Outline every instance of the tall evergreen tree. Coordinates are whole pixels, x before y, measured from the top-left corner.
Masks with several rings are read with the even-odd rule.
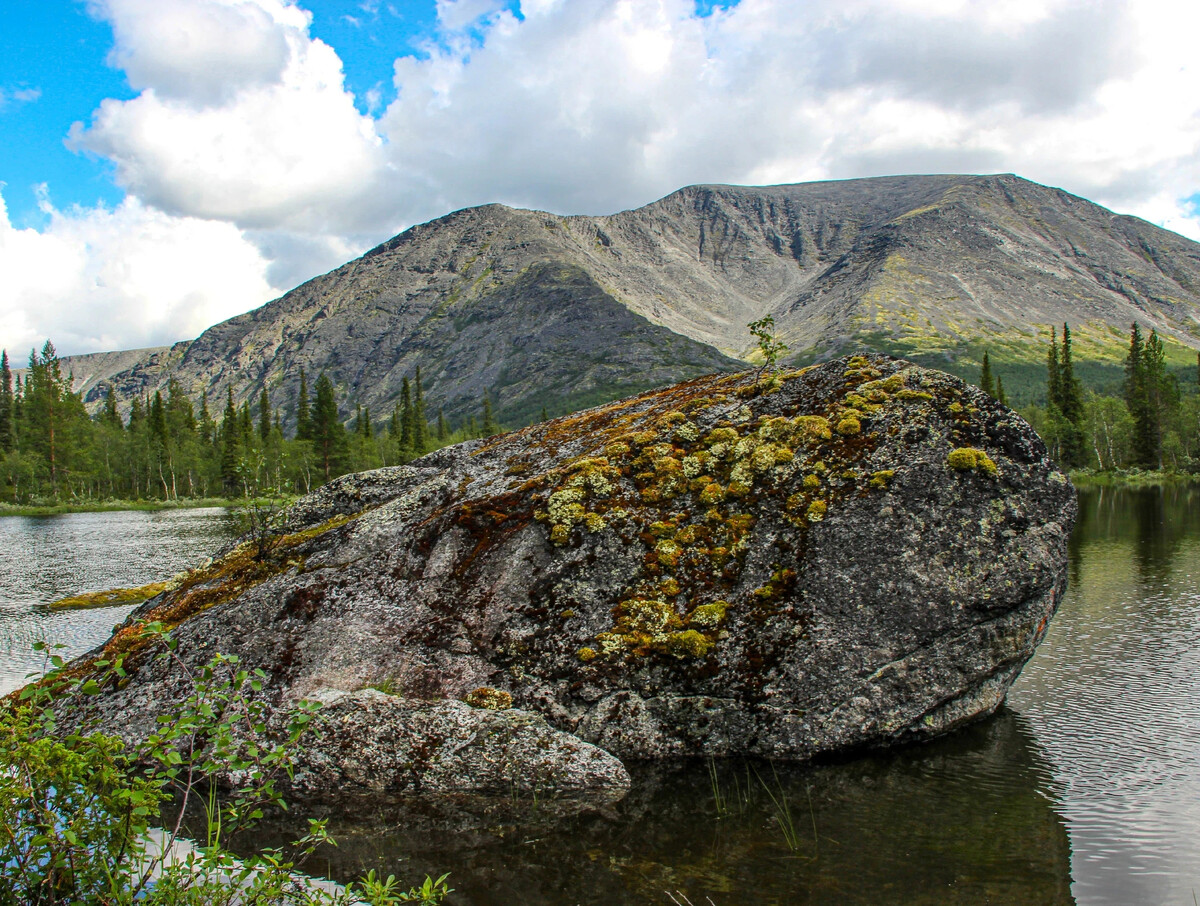
[[[261,391],[259,399],[259,435],[264,445],[268,442],[271,432],[271,411],[269,397],[265,386]]]
[[[983,355],[980,379],[980,388],[990,396],[994,397],[996,396],[994,380],[990,363],[988,352],[986,350]],[[543,420],[545,420],[544,413],[543,408]]]
[[[1051,342],[1047,355],[1047,391],[1048,405],[1059,407],[1061,380],[1056,328],[1052,326],[1052,333]]]
[[[332,383],[326,374],[322,373],[319,377],[315,388],[316,392],[311,421],[312,439],[316,453],[321,463],[326,481],[330,479],[341,466],[345,441],[345,431],[338,415],[338,408]]]
[[[409,380],[406,376],[402,381],[400,405],[401,411],[401,423],[400,444],[403,454],[411,458],[415,455],[416,417],[411,395],[411,389]]]
[[[498,425],[494,419],[490,397],[485,393],[483,400],[483,420],[481,430],[482,436],[487,437],[497,434],[500,430]]]
[[[118,409],[115,389],[110,383],[106,389],[104,407],[100,414],[100,423],[106,425],[111,428],[119,429],[124,427]]]
[[[443,443],[448,440],[450,434],[443,410],[440,406],[438,412],[436,434],[438,441]]]
[[[310,406],[305,370],[301,366],[300,371],[300,378],[296,412],[296,438],[300,440],[312,440],[312,432]]]
[[[1164,345],[1154,329],[1149,337],[1143,340],[1138,323],[1134,323],[1131,330],[1130,347],[1125,364],[1126,375],[1124,391],[1126,404],[1134,425],[1133,456],[1135,464],[1148,468],[1162,468],[1162,455],[1163,426],[1177,398],[1177,391],[1172,380],[1166,371]]]
[[[26,378],[23,405],[26,425],[32,449],[41,455],[48,470],[50,494],[57,499],[64,464],[63,445],[71,393],[68,383],[62,374],[60,361],[52,342],[47,339],[40,356],[36,350],[31,350],[28,374]]]
[[[1001,376],[997,376],[996,381],[996,398],[1001,405],[1007,406],[1008,403]]]
[[[216,436],[216,426],[209,409],[207,391],[202,391],[201,406],[198,427],[198,432],[201,440],[207,447],[214,443]]]
[[[423,393],[421,369],[417,364],[415,374],[414,397],[413,403],[414,409],[414,428],[413,447],[417,456],[422,455],[430,449],[428,424]]]
[[[13,377],[6,349],[0,353],[0,453],[5,453],[10,451],[14,448],[16,440],[15,427],[15,398],[13,386]]]
[[[1065,418],[1078,428],[1082,423],[1084,411],[1081,382],[1074,376],[1072,345],[1069,324],[1063,323],[1061,362],[1059,372],[1058,405]]]
[[[226,493],[231,496],[238,490],[238,468],[242,444],[242,432],[239,415],[233,399],[232,385],[227,390],[227,398],[220,429],[221,442],[220,477]]]

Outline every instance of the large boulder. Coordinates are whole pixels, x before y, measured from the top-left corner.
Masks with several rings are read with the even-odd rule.
[[[354,733],[375,740],[372,722],[414,721],[411,705],[387,706],[374,686],[407,703],[471,701],[517,711],[514,730],[487,707],[442,709],[464,739],[471,721],[496,730],[515,752],[514,734],[536,732],[580,765],[544,771],[577,787],[612,785],[624,777],[580,740],[627,759],[707,754],[795,759],[934,736],[993,712],[1041,638],[1065,588],[1067,542],[1075,514],[1075,494],[1029,426],[1010,410],[954,377],[887,357],[867,355],[775,375],[752,372],[703,378],[482,441],[444,449],[406,466],[347,476],[295,504],[277,544],[238,546],[134,612],[104,653],[125,652],[131,677],[90,700],[103,723],[129,736],[145,733],[188,689],[137,637],[137,625],[156,620],[173,628],[181,661],[198,666],[220,650],[266,672],[264,693],[275,705],[316,696],[340,700]],[[359,771],[353,744],[319,746],[307,776],[338,784]],[[480,757],[465,771],[441,771],[452,787],[490,760]]]

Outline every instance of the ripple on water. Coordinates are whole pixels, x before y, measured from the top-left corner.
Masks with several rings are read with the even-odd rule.
[[[1200,534],[1189,522],[1190,506],[1167,525],[1186,528],[1169,544],[1163,544],[1161,520],[1157,532],[1140,523],[1135,501],[1118,499],[1112,504],[1131,513],[1090,539],[1085,523],[1074,553],[1071,587],[1042,644],[1011,692],[1008,703],[1025,717],[1053,771],[1051,790],[1071,836],[1073,892],[1079,904],[1191,903],[1193,890],[1200,891],[1200,859],[1194,843],[1200,839],[1200,584],[1194,565],[1200,562]]]
[[[0,560],[0,695],[24,684],[28,673],[41,671],[44,660],[30,649],[35,641],[46,640],[67,646],[62,652],[67,657],[78,656],[101,642],[132,608],[128,606],[69,612],[45,611],[46,604],[66,596],[82,592],[141,585],[168,578],[209,556],[232,535],[233,518],[223,507],[146,512],[79,513],[45,517],[0,517],[0,548],[6,552]]]

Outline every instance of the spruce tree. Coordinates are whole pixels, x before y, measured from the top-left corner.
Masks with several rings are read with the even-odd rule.
[[[414,431],[413,446],[417,457],[429,451],[429,433],[422,384],[421,367],[417,365],[415,374],[414,397],[413,403],[414,411]]]
[[[436,434],[438,441],[443,443],[447,441],[449,437],[449,431],[447,423],[445,419],[443,410],[440,406],[438,412]]]
[[[1131,327],[1130,347],[1125,363],[1126,374],[1124,392],[1126,404],[1134,423],[1133,456],[1135,464],[1147,468],[1158,468],[1161,464],[1161,428],[1159,407],[1160,383],[1163,366],[1162,344],[1152,330],[1150,343],[1143,339],[1139,325],[1135,322]]]
[[[402,418],[401,416],[400,403],[395,403],[388,424],[388,434],[391,439],[396,440],[401,436],[402,430]]]
[[[169,437],[166,415],[166,408],[160,391],[156,391],[151,405],[149,422],[151,438],[155,446],[156,452],[160,453],[165,450]]]
[[[326,481],[330,480],[342,465],[343,453],[346,440],[344,427],[339,418],[333,384],[326,374],[322,373],[319,377],[316,386],[315,402],[311,417],[312,442],[323,469]]]
[[[5,453],[10,451],[14,448],[16,439],[15,432],[15,397],[13,387],[13,377],[6,349],[0,353],[0,453]]]
[[[26,380],[23,405],[27,430],[33,451],[40,454],[48,470],[50,494],[57,499],[64,465],[63,446],[71,394],[69,384],[62,374],[60,361],[51,340],[46,340],[40,356],[36,350],[31,350],[29,368]]]
[[[416,415],[412,400],[409,378],[405,377],[402,382],[400,406],[401,410],[401,428],[400,439],[401,455],[412,459],[415,455]]]
[[[208,405],[207,391],[205,390],[202,395],[198,429],[200,438],[206,447],[211,445],[215,442],[216,436],[216,425],[212,418]]]
[[[233,400],[232,386],[227,388],[227,399],[220,430],[221,442],[220,477],[227,496],[234,496],[238,487],[238,468],[242,443],[241,444],[242,433],[239,416]]]
[[[296,440],[312,440],[311,416],[308,390],[305,371],[301,366],[296,413]]]
[[[1001,376],[997,376],[996,381],[996,398],[1001,405],[1007,406],[1008,403]]]
[[[117,407],[116,392],[114,387],[110,383],[106,389],[104,407],[100,414],[99,422],[111,428],[119,429],[124,427]]]
[[[264,445],[269,441],[271,430],[271,412],[269,398],[265,386],[260,393],[259,404],[259,431],[260,437]]]
[[[1059,396],[1058,405],[1064,416],[1079,429],[1083,419],[1084,411],[1081,382],[1074,376],[1072,346],[1069,325],[1064,322],[1063,327],[1061,354],[1061,362],[1059,370]]]
[[[980,379],[980,388],[990,396],[995,397],[996,395],[994,381],[988,353],[986,350],[983,355]],[[543,409],[543,421],[544,419],[544,411]]]
[[[1060,397],[1060,371],[1057,341],[1056,328],[1052,326],[1052,332],[1051,343],[1047,355],[1047,394],[1048,406],[1059,407]]]
[[[488,395],[485,393],[483,401],[483,421],[481,431],[483,437],[489,437],[499,433],[499,427],[494,420],[491,401]]]

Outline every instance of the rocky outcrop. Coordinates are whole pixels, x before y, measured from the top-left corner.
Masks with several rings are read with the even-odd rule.
[[[1067,540],[1075,514],[1074,489],[1050,464],[1043,443],[1015,413],[953,377],[882,356],[865,356],[775,375],[748,373],[703,378],[484,441],[447,448],[407,466],[345,477],[299,502],[266,560],[243,544],[137,610],[98,654],[125,653],[129,679],[89,699],[103,725],[130,735],[145,734],[185,689],[137,638],[137,625],[156,620],[174,628],[178,659],[200,665],[220,649],[265,672],[263,694],[276,704],[317,696],[330,700],[337,734],[303,765],[314,787],[352,783],[495,788],[538,751],[550,754],[531,773],[572,789],[621,783],[621,771],[592,745],[623,758],[747,755],[796,759],[935,736],[994,711],[1039,641],[1065,589]],[[413,754],[412,727],[438,726],[421,758]]]

